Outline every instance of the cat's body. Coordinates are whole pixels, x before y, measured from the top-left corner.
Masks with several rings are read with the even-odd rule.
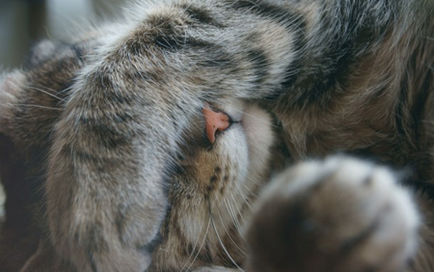
[[[199,1],[191,0],[139,8],[125,23],[107,26],[71,44],[43,43],[36,48],[28,68],[6,75],[0,83],[0,119],[1,177],[7,192],[7,220],[3,231],[0,263],[10,271],[178,271],[231,271],[243,267],[249,272],[270,271],[399,271],[428,272],[434,270],[434,232],[431,197],[433,175],[434,45],[434,2],[377,0]],[[351,154],[369,156],[399,169],[410,169],[404,190],[397,183],[400,179],[385,168],[346,157],[334,157],[299,164],[287,170],[288,165],[311,156],[323,156],[343,151]],[[231,123],[212,133],[209,113],[228,117]],[[269,185],[272,174],[282,171]]]

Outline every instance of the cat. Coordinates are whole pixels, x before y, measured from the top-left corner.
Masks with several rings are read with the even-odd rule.
[[[432,167],[434,59],[434,2],[429,0],[303,0],[186,0],[155,3],[138,3],[130,8],[123,22],[105,24],[68,43],[44,41],[34,48],[27,65],[4,75],[0,80],[0,175],[7,194],[6,221],[2,229],[0,263],[3,271],[165,271],[224,272],[244,270],[250,272],[379,271],[434,272]]]

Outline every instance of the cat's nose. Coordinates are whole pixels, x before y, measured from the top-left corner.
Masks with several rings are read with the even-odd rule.
[[[226,114],[222,112],[216,111],[210,108],[208,104],[205,104],[203,111],[206,123],[205,131],[209,141],[214,144],[216,137],[218,133],[223,131],[230,127],[231,123],[231,121],[230,117]]]

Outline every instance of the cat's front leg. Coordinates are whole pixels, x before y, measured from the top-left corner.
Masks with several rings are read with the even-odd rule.
[[[325,271],[329,272],[396,271],[406,271],[406,266],[409,260],[414,254],[417,247],[417,232],[420,219],[410,194],[396,183],[396,178],[389,169],[347,157],[331,157],[323,161],[312,161],[299,164],[280,175],[264,192],[249,227],[247,238],[251,248],[251,252],[246,272],[267,272],[290,271],[316,272]]]

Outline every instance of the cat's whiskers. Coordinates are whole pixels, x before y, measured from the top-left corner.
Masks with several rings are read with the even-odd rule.
[[[236,231],[237,231],[239,237],[245,242],[244,238],[242,236],[242,226],[238,218],[241,214],[241,209],[240,212],[238,214],[235,212],[231,204],[235,204],[235,201],[226,202],[226,208],[231,218],[231,219]],[[239,250],[244,254],[245,254],[242,249],[240,249],[238,245],[234,242],[234,243]],[[232,237],[228,232],[228,234],[232,241],[233,241]],[[235,197],[231,196],[232,200],[235,200]]]
[[[276,125],[271,122],[266,121],[263,119],[257,117],[253,115],[249,114],[244,111],[236,109],[232,109],[235,111],[243,114],[244,115],[259,121],[260,122],[261,122],[275,128],[279,128],[280,127]]]
[[[59,108],[50,107],[46,106],[31,104],[26,104],[16,103],[18,104],[13,104],[13,106],[20,106],[31,107],[45,109],[50,110],[63,111],[63,109]]]
[[[253,192],[251,188],[246,184],[240,184],[245,188],[240,188],[240,190],[244,190],[243,189],[247,191],[247,193],[248,193],[254,197],[258,197],[259,196],[257,192]],[[253,183],[257,183],[257,181],[251,178],[247,177],[247,181],[249,181]],[[243,199],[247,200],[246,198]]]
[[[185,271],[189,271],[191,267],[195,262],[200,254],[201,251],[207,239],[211,223],[211,217],[210,219],[209,217],[207,226],[199,248],[197,251],[196,255],[194,256],[193,260],[190,261],[191,258],[194,254],[196,248],[197,242],[199,241],[199,237],[197,240],[189,257],[181,270],[181,272]],[[188,264],[189,262],[191,263],[189,264]]]
[[[236,227],[240,237],[241,237],[241,233],[238,230],[237,223],[236,225],[235,218],[236,218],[235,213],[234,213],[229,210],[228,205],[230,205],[227,201],[227,199],[225,199],[225,203],[224,203],[229,214],[232,220],[232,221]],[[231,232],[226,232],[225,234],[240,252],[245,256],[247,256],[245,252],[241,249],[230,233]],[[223,217],[220,211],[221,210],[218,210],[218,214],[220,219],[220,223],[221,221],[223,225],[227,222],[225,222],[223,221]]]
[[[38,91],[44,94],[52,97],[58,100],[65,102],[65,100],[49,92],[49,91],[53,92],[57,92],[56,90],[48,88],[49,87],[43,87],[48,91],[43,90],[42,88],[38,88],[33,86],[27,85],[21,86],[12,81],[7,84],[10,84],[13,88],[18,89],[28,89]],[[70,87],[69,87],[64,90],[66,90],[70,89]],[[63,92],[62,90],[61,92]]]
[[[237,198],[242,198],[244,204],[240,204],[242,205],[246,205],[249,210],[252,210],[252,207],[250,205],[250,200],[248,196],[247,196],[245,192],[249,193],[252,195],[254,194],[251,190],[247,185],[248,184],[241,183],[243,184],[237,183],[236,182],[235,188],[235,192],[237,193],[234,197],[233,193],[232,196],[234,199]],[[243,206],[242,208],[238,210],[240,211],[238,217],[239,217],[238,221],[238,223],[240,218],[242,222],[242,225],[240,223],[240,233],[241,235],[242,226],[244,223],[245,225],[246,221],[243,216]],[[246,179],[251,181],[254,182],[251,178],[246,178]],[[245,187],[243,188],[239,187],[241,186]]]
[[[63,102],[66,102],[66,100],[57,96],[54,94],[49,92],[49,91],[56,92],[58,92],[54,90],[49,88],[44,88],[48,91],[46,91],[41,88],[38,88],[33,86],[27,85],[29,86],[25,86],[26,89],[33,90],[40,92],[56,99]]]
[[[224,203],[228,212],[229,216],[230,216],[233,223],[239,233],[241,233],[241,225],[236,212],[234,211],[237,210],[238,210],[238,205],[236,205],[235,198],[232,193],[229,195],[227,195],[231,198],[229,202],[228,199],[224,199]],[[234,207],[233,206],[237,206],[234,210]]]
[[[247,243],[243,235],[243,226],[246,222],[244,218],[242,212],[244,211],[240,208],[238,214],[236,214],[231,207],[229,203],[227,208],[231,216],[233,222],[236,228],[240,241],[244,242],[244,244],[248,244]],[[245,252],[243,251],[233,239],[233,238],[228,232],[228,235],[230,239],[233,243],[244,256],[247,256]],[[236,197],[232,193],[231,196],[232,200],[235,200],[237,196],[241,196],[245,201],[245,197],[243,193],[236,187],[235,190],[240,192],[239,193]],[[241,224],[239,218],[241,218],[242,223]],[[235,205],[235,201],[231,201],[234,203]],[[230,209],[231,210],[233,211],[231,213]]]
[[[18,106],[31,107],[45,109],[52,110],[63,111],[63,109],[59,108],[50,107],[46,106],[33,104],[13,103],[8,103],[4,104],[0,103],[0,105],[14,106]],[[41,89],[35,88],[28,86],[24,86],[27,88],[41,92],[49,96],[51,96],[59,100],[63,101],[65,101],[60,98],[48,92]],[[23,87],[19,86],[13,82],[9,82],[10,85],[15,88],[18,89],[22,88]]]
[[[211,208],[211,200],[212,199],[208,198],[208,205],[209,215],[211,222],[211,224],[213,228],[218,240],[220,245],[225,253],[228,257],[231,262],[241,271],[244,271],[235,261],[230,254],[224,244],[218,232],[215,222],[213,214]]]

